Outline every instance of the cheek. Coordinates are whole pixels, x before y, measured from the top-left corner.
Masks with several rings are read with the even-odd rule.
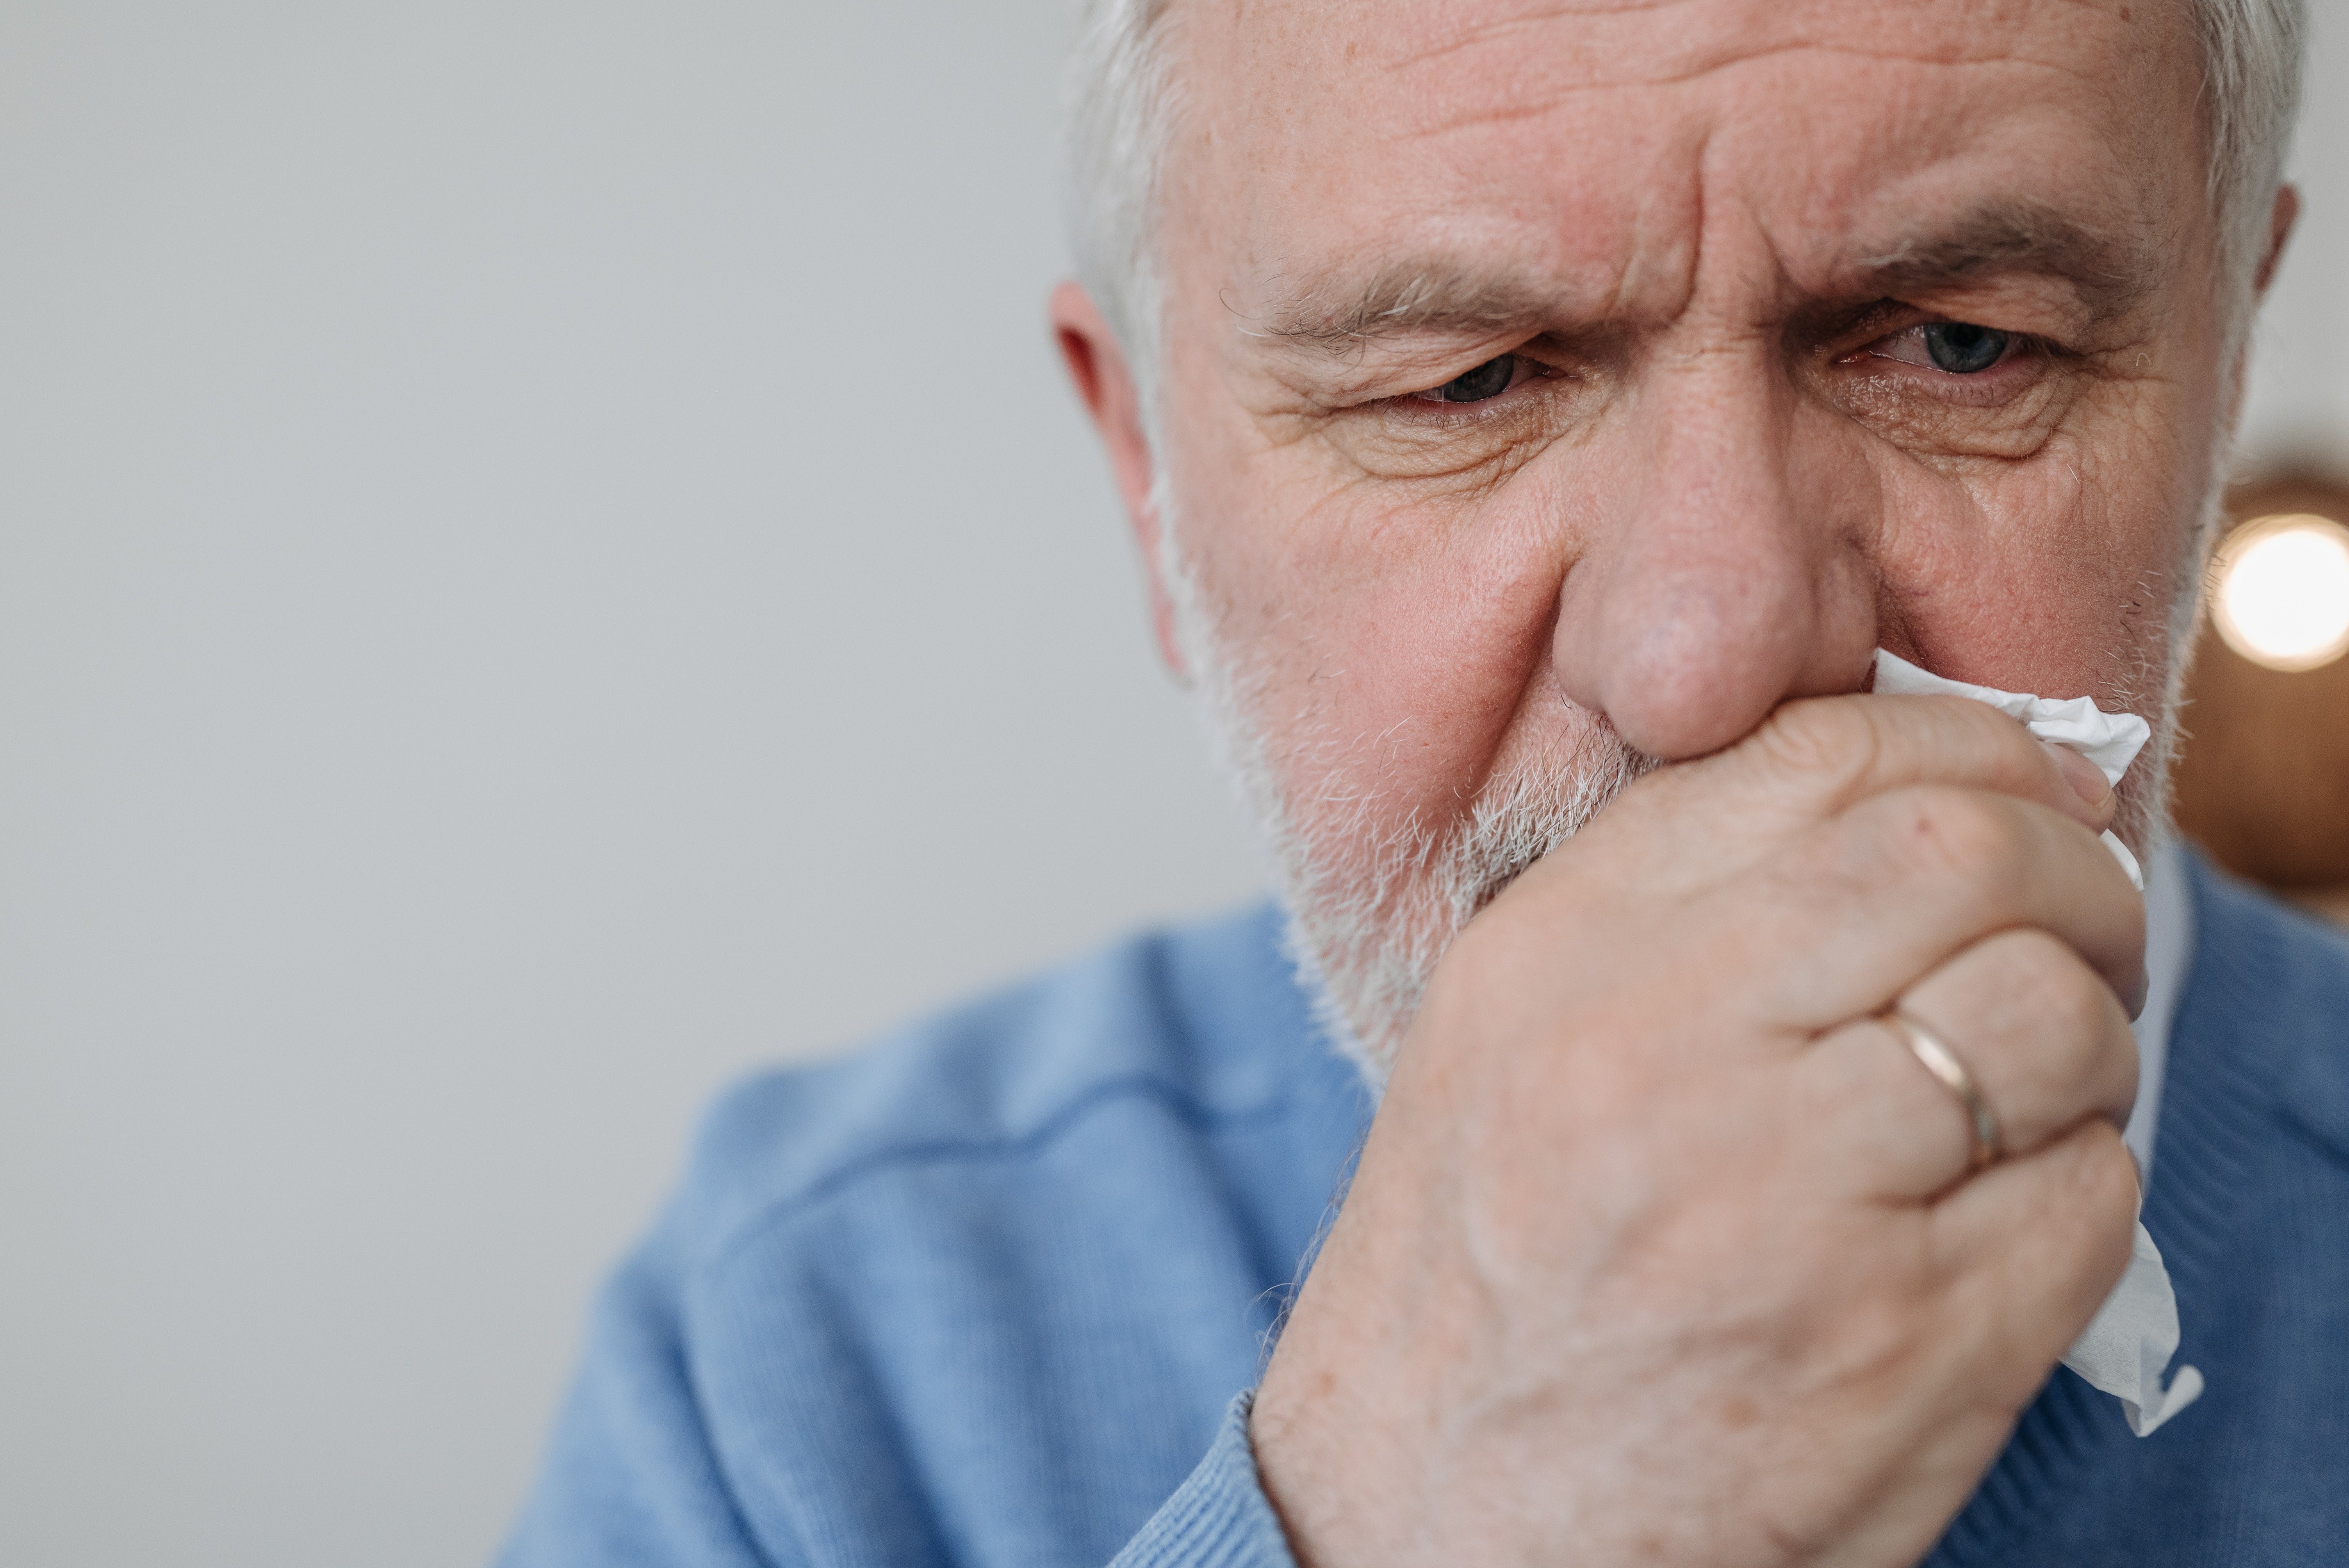
[[[1324,799],[1331,811],[1371,812],[1377,822],[1442,824],[1465,807],[1514,736],[1529,727],[1578,731],[1588,723],[1548,679],[1547,655],[1566,557],[1557,517],[1532,496],[1524,478],[1478,499],[1400,500],[1381,485],[1321,474],[1303,443],[1181,474],[1185,538],[1201,593],[1216,614],[1226,656],[1243,673],[1257,734],[1278,739],[1270,757],[1293,810]]]
[[[1880,566],[1894,613],[1931,668],[1957,678],[2053,696],[2095,694],[2105,707],[2156,701],[2178,560],[2199,498],[2199,469],[2158,440],[2107,438],[2085,444],[2059,438],[2028,462],[1957,480],[1908,464],[1894,465],[1883,486],[1887,533]]]

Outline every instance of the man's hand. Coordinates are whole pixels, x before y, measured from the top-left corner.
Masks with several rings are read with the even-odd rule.
[[[2101,778],[1987,708],[1954,698],[1847,696],[1793,703],[1729,751],[1650,776],[1498,899],[1456,941],[1432,982],[1341,1213],[1268,1371],[1252,1418],[1259,1467],[1301,1562],[1318,1568],[1426,1563],[1911,1564],[1930,1548],[2127,1263],[2138,1187],[2116,1130],[2135,1097],[2136,1055],[2121,1000],[2142,993],[2143,906],[2095,835],[2111,813]],[[1896,1001],[1960,1053],[2002,1123],[2007,1158],[1971,1175],[1971,1127],[1958,1102],[1873,1016]]]

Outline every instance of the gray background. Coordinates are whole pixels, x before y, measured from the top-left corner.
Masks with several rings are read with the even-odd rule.
[[[1055,191],[1058,4],[425,1],[379,5],[13,0],[0,9],[0,1563],[245,1568],[479,1563],[526,1485],[595,1282],[652,1211],[708,1095],[752,1063],[809,1055],[1134,925],[1228,903],[1257,885],[1246,832],[1154,662],[1112,495],[1049,353],[1041,300],[1062,266]],[[2325,0],[2302,155],[2313,202],[2253,403],[2254,449],[2275,453],[2349,432],[2348,0]]]

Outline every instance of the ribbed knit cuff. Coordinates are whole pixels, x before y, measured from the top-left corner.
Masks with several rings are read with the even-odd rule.
[[[1234,1398],[1212,1446],[1191,1475],[1119,1554],[1111,1568],[1296,1568],[1284,1532],[1262,1489],[1247,1430],[1253,1390]]]

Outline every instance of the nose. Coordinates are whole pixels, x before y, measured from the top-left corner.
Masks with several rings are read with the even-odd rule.
[[[1785,699],[1857,689],[1867,673],[1877,636],[1877,580],[1864,551],[1870,480],[1858,453],[1838,462],[1837,432],[1820,428],[1764,351],[1746,356],[1722,350],[1643,377],[1616,435],[1619,484],[1594,517],[1562,586],[1552,657],[1565,693],[1584,708],[1604,714],[1628,745],[1666,760],[1699,756],[1739,740]]]

